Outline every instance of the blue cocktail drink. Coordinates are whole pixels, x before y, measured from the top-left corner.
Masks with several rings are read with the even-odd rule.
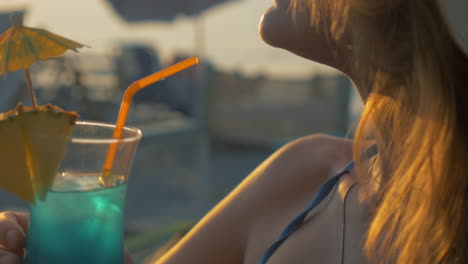
[[[26,242],[26,255],[22,264],[125,264],[123,238],[123,216],[128,174],[141,134],[138,129],[126,128],[121,139],[112,139],[112,132],[116,126],[100,123],[78,122],[70,139],[58,173],[45,197],[37,198],[30,208],[30,222]],[[110,175],[103,173],[103,165],[109,149],[112,144],[116,144],[117,148],[114,165]]]
[[[76,184],[76,190],[64,191],[50,190],[45,201],[38,201],[31,209],[31,220],[28,233],[27,250],[25,264],[60,264],[64,263],[71,264],[93,263],[108,264],[124,264],[122,226],[124,200],[125,199],[126,183],[117,183],[116,186],[104,188],[95,181],[100,177],[76,177],[80,182],[73,182],[73,175],[57,176],[63,180],[56,180],[56,184],[64,184],[59,181],[69,181],[65,184]]]

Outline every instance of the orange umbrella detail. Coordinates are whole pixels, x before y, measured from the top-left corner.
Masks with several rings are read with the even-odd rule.
[[[77,51],[77,48],[85,47],[85,45],[60,36],[43,29],[27,27],[23,26],[19,17],[14,17],[13,26],[3,33],[0,37],[0,75],[22,69],[26,70],[25,71],[29,90],[32,102],[34,108],[38,108],[31,82],[29,67],[36,61],[41,60],[45,60],[49,58],[60,56],[68,50],[72,50]]]

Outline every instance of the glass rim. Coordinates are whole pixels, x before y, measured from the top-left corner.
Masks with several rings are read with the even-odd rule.
[[[107,144],[120,143],[125,142],[123,143],[135,142],[141,139],[142,135],[143,135],[140,129],[130,126],[124,126],[123,130],[128,131],[132,134],[119,139],[109,138],[97,138],[89,137],[69,136],[71,143],[84,144]],[[75,124],[77,126],[94,126],[98,127],[115,129],[116,125],[108,123],[91,121],[76,121]]]

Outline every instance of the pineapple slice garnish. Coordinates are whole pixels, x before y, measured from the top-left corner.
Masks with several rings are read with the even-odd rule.
[[[58,171],[66,149],[68,138],[71,134],[76,120],[78,116],[75,112],[70,112],[64,111],[58,107],[50,105],[39,106],[36,110],[31,107],[25,107],[20,104],[16,109],[0,114],[0,187],[14,194],[20,198],[30,203],[34,203],[35,199],[39,199],[44,200],[47,192],[49,190]]]

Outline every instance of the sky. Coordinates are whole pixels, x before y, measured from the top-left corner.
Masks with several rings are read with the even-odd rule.
[[[171,55],[176,52],[181,52],[190,56],[202,50],[202,58],[208,60],[224,70],[236,70],[250,75],[263,74],[281,78],[309,78],[312,74],[323,73],[335,73],[331,69],[298,57],[286,51],[268,46],[260,38],[258,34],[258,23],[264,11],[272,4],[273,0],[240,0],[212,8],[203,13],[202,17],[197,19],[184,17],[180,17],[172,23],[163,23],[153,22],[147,23],[129,24],[119,17],[105,0],[36,0],[28,2],[28,11],[24,21],[27,26],[42,27],[92,47],[83,52],[90,53],[109,53],[121,42],[143,42],[155,47],[163,60],[169,60]],[[0,0],[0,8],[8,3],[28,0]],[[195,45],[197,37],[203,39],[203,45]],[[203,28],[202,34],[197,28]]]

